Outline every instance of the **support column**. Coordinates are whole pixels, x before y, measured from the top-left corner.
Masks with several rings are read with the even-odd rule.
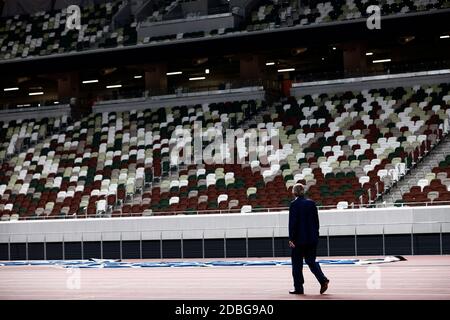
[[[263,62],[261,57],[253,54],[244,54],[240,56],[240,78],[243,80],[257,80],[262,78]]]
[[[58,99],[61,101],[69,101],[73,97],[78,97],[80,92],[80,81],[78,72],[70,72],[59,75],[57,80],[58,82]]]
[[[167,63],[158,63],[160,64],[145,65],[145,87],[148,92],[150,96],[155,95],[167,94],[168,90],[167,73]]]
[[[357,43],[348,43],[343,45],[342,49],[343,51],[343,64],[345,73],[357,73],[355,74],[364,73],[367,71],[367,64],[366,49],[366,45]]]

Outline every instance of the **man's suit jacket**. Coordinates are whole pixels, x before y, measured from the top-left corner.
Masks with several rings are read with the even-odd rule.
[[[319,230],[320,226],[317,207],[314,201],[302,197],[298,197],[293,201],[291,202],[289,212],[289,240],[293,241],[295,245],[310,244],[317,244],[319,237]]]

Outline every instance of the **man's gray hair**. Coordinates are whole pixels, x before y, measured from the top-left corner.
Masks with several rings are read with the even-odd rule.
[[[305,186],[302,184],[298,183],[294,185],[292,191],[295,196],[300,197],[298,196],[303,196],[304,194]]]

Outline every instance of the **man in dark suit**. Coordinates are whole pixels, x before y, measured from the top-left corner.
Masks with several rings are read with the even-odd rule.
[[[322,294],[327,290],[329,281],[323,273],[319,265],[316,261],[316,251],[319,238],[319,229],[320,227],[317,207],[314,201],[304,198],[304,187],[301,183],[293,186],[293,193],[296,199],[290,203],[289,216],[289,245],[292,250],[291,256],[292,262],[292,272],[294,283],[294,290],[289,291],[292,294],[304,294],[303,283],[304,283],[303,272],[303,258],[321,285],[320,294]]]

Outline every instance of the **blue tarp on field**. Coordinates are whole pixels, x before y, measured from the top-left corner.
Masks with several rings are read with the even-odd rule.
[[[38,261],[10,261],[0,262],[0,266],[60,266],[66,268],[138,268],[183,267],[212,267],[251,266],[291,266],[290,260],[260,260],[238,261],[221,261],[199,262],[192,261],[176,262],[124,262],[120,260],[110,260],[90,259],[88,260],[60,260]],[[356,259],[323,259],[317,261],[323,265],[362,265],[380,263],[386,263],[407,260],[399,256],[389,256],[384,258],[368,259],[364,260]]]

